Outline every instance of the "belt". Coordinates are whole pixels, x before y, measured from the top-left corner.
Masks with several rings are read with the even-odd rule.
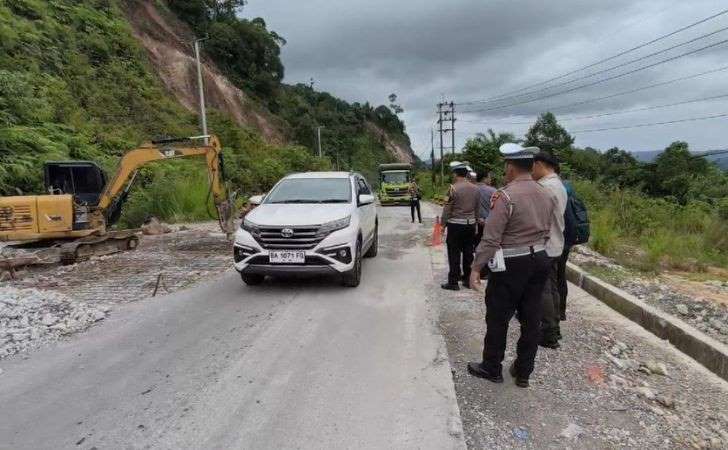
[[[545,251],[545,246],[540,244],[538,245],[509,248],[503,248],[503,254],[504,258],[510,258],[529,255],[543,251]]]
[[[476,224],[478,220],[474,219],[467,219],[455,218],[451,218],[449,219],[448,219],[447,223],[459,224],[464,225],[469,225]]]

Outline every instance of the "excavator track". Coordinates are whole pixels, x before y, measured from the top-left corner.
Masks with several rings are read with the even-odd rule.
[[[63,265],[70,265],[78,262],[87,260],[95,256],[102,256],[125,251],[133,250],[137,248],[139,243],[139,238],[136,233],[137,230],[124,230],[126,231],[110,232],[101,236],[91,236],[62,244],[60,250],[60,260]]]

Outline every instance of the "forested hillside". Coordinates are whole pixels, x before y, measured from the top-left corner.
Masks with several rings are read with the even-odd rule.
[[[217,76],[240,90],[239,111],[247,116],[231,113],[223,98],[213,104],[209,113],[210,131],[219,134],[225,147],[226,161],[235,188],[245,194],[265,190],[279,177],[290,171],[329,168],[337,163],[343,169],[363,170],[371,175],[376,164],[398,158],[393,142],[409,150],[409,141],[401,121],[387,108],[347,103],[306,86],[283,85],[283,66],[278,55],[285,40],[267,29],[263,20],[238,19],[235,14],[236,2],[196,0],[153,1],[81,0],[0,0],[0,195],[40,192],[43,160],[92,159],[111,171],[121,154],[145,141],[160,136],[185,136],[199,133],[198,118],[189,103],[183,102],[147,47],[138,39],[138,24],[132,23],[129,15],[142,6],[162,15],[176,16],[194,25],[193,33],[211,36],[205,44],[206,77]],[[137,224],[149,213],[171,219],[202,218],[205,214],[206,178],[198,166],[186,162],[149,167],[142,173],[126,211],[126,224]],[[324,125],[326,159],[314,157],[314,129]],[[260,124],[271,126],[270,134],[261,129]],[[195,86],[185,86],[194,93]]]

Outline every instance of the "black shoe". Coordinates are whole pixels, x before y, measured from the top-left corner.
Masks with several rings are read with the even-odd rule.
[[[460,286],[456,283],[444,283],[446,284],[441,284],[441,288],[447,290],[458,291],[460,290]]]
[[[562,339],[561,329],[560,331],[560,329],[556,331],[556,339],[557,341]]]
[[[514,379],[516,386],[523,388],[525,388],[529,387],[529,379],[520,377],[517,375],[515,367],[515,363],[516,362],[512,363],[509,369],[510,374]]]
[[[502,374],[494,374],[490,372],[483,367],[481,363],[469,362],[467,368],[469,373],[473,376],[486,379],[495,383],[502,383],[503,379]]]
[[[559,349],[560,347],[558,340],[542,340],[539,342],[539,346],[551,349]]]

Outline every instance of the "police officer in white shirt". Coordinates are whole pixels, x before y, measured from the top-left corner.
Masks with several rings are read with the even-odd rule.
[[[560,329],[560,294],[558,288],[558,260],[564,249],[564,216],[567,200],[567,194],[564,186],[557,172],[559,165],[558,160],[548,152],[542,151],[534,155],[534,165],[532,175],[535,180],[548,191],[555,200],[555,207],[553,213],[548,241],[546,245],[546,252],[551,261],[549,275],[543,291],[543,309],[541,346],[549,348],[556,349],[560,347],[559,340],[561,336]]]

